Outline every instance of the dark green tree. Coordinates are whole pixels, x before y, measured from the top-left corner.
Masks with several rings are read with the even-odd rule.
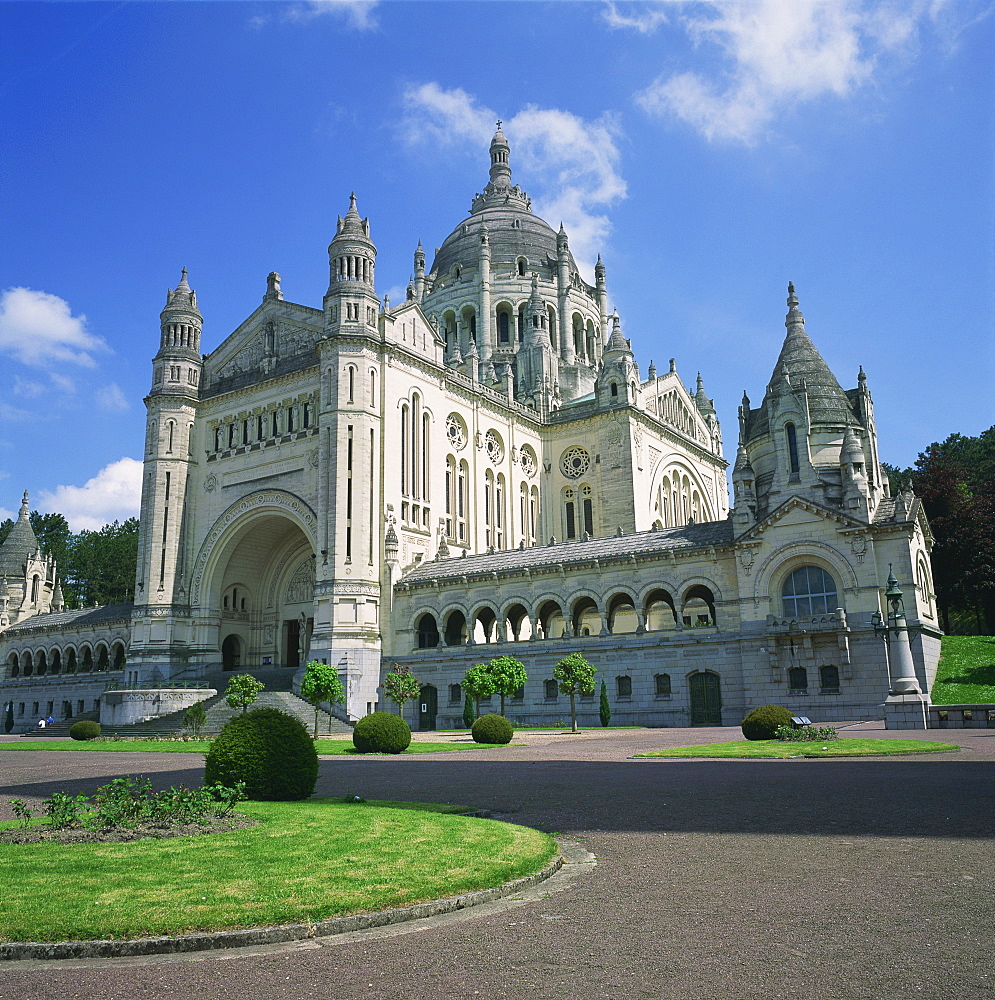
[[[14,720],[13,701],[7,703],[4,724],[4,732],[9,733],[14,729]]]
[[[476,714],[474,710],[474,705],[469,694],[468,692],[464,695],[463,718],[464,725],[470,730],[476,718]]]
[[[337,671],[330,665],[319,661],[313,660],[308,662],[300,688],[301,697],[313,704],[315,709],[314,738],[317,739],[319,706],[323,701],[330,704],[343,704],[345,700],[345,690]],[[331,733],[331,712],[329,712],[329,736]]]
[[[572,653],[560,660],[556,665],[553,672],[554,677],[558,681],[560,693],[569,695],[572,725],[572,732],[578,732],[575,699],[577,694],[593,694],[595,683],[596,668],[579,653]]]
[[[513,694],[525,685],[528,679],[528,675],[524,666],[520,661],[509,655],[504,655],[492,659],[486,663],[480,665],[491,678],[493,692],[500,694],[500,715],[505,715],[505,698]]]
[[[137,518],[130,518],[123,522],[114,522],[96,531],[82,531],[73,537],[65,579],[74,592],[79,606],[129,602],[133,596],[136,570],[139,522]]]
[[[599,710],[601,725],[606,728],[610,723],[611,717],[611,709],[608,697],[606,683],[602,678],[600,686]]]

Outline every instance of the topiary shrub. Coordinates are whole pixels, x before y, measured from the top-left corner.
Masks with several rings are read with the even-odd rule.
[[[471,731],[472,738],[476,743],[497,744],[506,744],[510,742],[514,734],[513,726],[505,716],[498,714],[488,714],[477,719],[473,724]]]
[[[266,801],[295,801],[305,799],[313,793],[318,773],[317,753],[312,739],[304,726],[298,719],[273,708],[260,708],[232,719],[213,742],[206,759],[205,785],[221,784],[232,789],[239,782],[245,782],[245,794],[248,799]]]
[[[742,732],[747,740],[769,740],[774,739],[779,726],[791,726],[792,720],[792,714],[787,708],[777,705],[765,705],[757,708],[748,713],[741,723]]]
[[[101,735],[101,728],[98,722],[91,720],[80,720],[72,725],[69,732],[71,739],[79,741],[87,741],[95,739]]]
[[[389,712],[378,711],[364,717],[357,722],[353,732],[353,744],[360,753],[384,753],[397,754],[407,749],[411,742],[411,730],[407,723],[397,715]]]

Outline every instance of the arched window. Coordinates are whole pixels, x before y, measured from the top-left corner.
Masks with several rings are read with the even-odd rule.
[[[799,462],[797,444],[796,430],[794,424],[788,423],[785,428],[786,433],[790,468],[790,475],[799,475]]]
[[[631,698],[632,692],[632,680],[631,676],[624,675],[616,676],[616,693],[618,698]]]
[[[820,682],[820,687],[823,692],[830,693],[838,692],[840,687],[839,669],[834,665],[826,665],[819,668]]]
[[[408,470],[409,432],[409,409],[406,403],[401,407],[401,432],[400,465],[401,491],[403,495],[409,495]]]
[[[819,566],[802,566],[792,572],[785,581],[782,588],[782,610],[785,617],[809,617],[830,614],[837,608],[838,604],[836,583],[831,575]]]
[[[376,383],[376,376],[377,374],[375,369],[370,369],[369,374],[369,404],[371,408],[377,406]]]
[[[467,462],[463,460],[459,465],[457,477],[456,506],[457,542],[466,543],[469,537],[468,517],[467,513],[469,505],[468,484],[469,470]]]
[[[807,692],[808,683],[807,678],[807,670],[803,667],[793,667],[788,670],[788,676],[789,688],[791,693],[802,693]]]
[[[485,543],[488,547],[494,544],[494,508],[495,484],[493,472],[489,469],[485,473],[484,496],[484,511]]]
[[[422,615],[419,620],[417,629],[418,643],[418,648],[422,649],[438,647],[440,637],[436,621],[433,615],[427,613]]]
[[[450,704],[460,704],[462,701],[462,691],[461,684],[449,684],[449,700]]]
[[[519,258],[517,262],[517,268],[518,276],[525,277],[526,273],[526,258]]]
[[[496,479],[494,505],[495,545],[498,549],[504,548],[505,529],[504,531],[505,521],[504,507],[505,501],[505,478],[503,474],[499,473]]]
[[[510,319],[507,312],[502,311],[498,315],[498,335],[499,343],[507,345],[510,341]]]
[[[594,536],[593,495],[592,488],[586,484],[581,487],[584,530],[587,534]]]
[[[556,701],[558,697],[558,682],[554,679],[548,679],[544,681],[544,698],[548,701]]]
[[[447,459],[445,485],[445,506],[446,534],[449,539],[455,540],[456,536],[455,532],[456,488],[456,481],[457,475],[455,458],[450,455]]]
[[[669,674],[664,673],[655,675],[655,695],[659,698],[667,698],[671,697],[672,691],[671,679]]]
[[[567,539],[574,539],[577,535],[576,524],[575,491],[571,489],[566,489],[563,494],[564,500],[564,537]]]

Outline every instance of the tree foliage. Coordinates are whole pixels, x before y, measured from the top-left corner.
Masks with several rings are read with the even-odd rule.
[[[397,664],[385,675],[382,687],[384,693],[394,701],[398,708],[398,715],[403,716],[403,707],[406,702],[419,697],[420,691],[420,682],[410,673],[410,667]]]
[[[496,689],[493,677],[485,664],[476,664],[468,669],[464,677],[463,688],[468,697],[473,699],[475,707],[475,716],[480,716],[480,700],[494,694]]]
[[[304,676],[301,681],[300,690],[301,697],[313,704],[315,709],[314,738],[317,738],[319,703],[327,702],[331,705],[345,703],[345,690],[337,671],[331,665],[315,660],[307,662]],[[331,734],[331,715],[329,711],[329,734]]]
[[[513,695],[524,686],[528,679],[528,675],[524,666],[520,661],[511,656],[503,655],[492,659],[486,663],[478,665],[484,670],[491,680],[492,689],[490,693],[498,693],[500,697],[500,715],[505,716],[505,698]]]
[[[894,495],[899,489],[911,487],[921,500],[935,538],[931,556],[934,588],[939,609],[941,626],[946,632],[976,631],[991,634],[995,633],[995,429],[995,425],[974,438],[954,433],[942,443],[933,443],[919,455],[913,468],[901,469],[886,466]]]
[[[256,701],[259,693],[263,690],[265,685],[250,674],[236,674],[229,679],[225,693],[227,704],[232,708],[241,708],[244,715],[248,706]]]
[[[559,689],[561,693],[569,696],[573,732],[578,732],[575,700],[576,694],[593,694],[595,684],[596,668],[579,653],[572,653],[562,659],[556,664],[553,673],[559,684]]]

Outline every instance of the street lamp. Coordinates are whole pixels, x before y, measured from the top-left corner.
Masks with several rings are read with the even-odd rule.
[[[872,617],[875,632],[885,640],[888,657],[891,694],[917,694],[921,693],[915,671],[903,602],[903,593],[893,573],[891,564],[889,564],[889,574],[885,596],[889,605],[889,613],[886,623],[880,612],[875,612]]]

